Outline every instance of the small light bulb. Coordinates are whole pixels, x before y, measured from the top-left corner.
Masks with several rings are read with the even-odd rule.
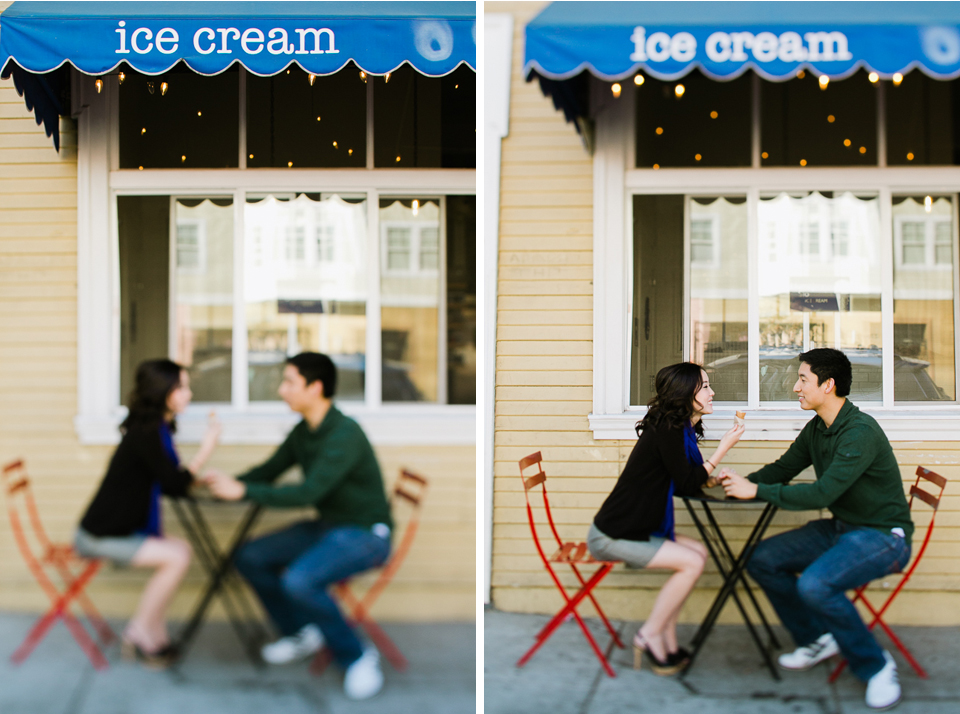
[[[313,86],[316,78],[316,75],[312,73],[308,75],[308,79],[310,86]]]
[[[914,155],[912,152],[908,152],[907,155],[907,159],[908,161],[912,161],[914,159]]]
[[[660,167],[659,164],[654,164],[653,167],[654,170],[659,170]]]
[[[401,156],[397,155],[395,160],[396,162],[400,162],[401,160]]]
[[[851,145],[851,140],[849,139],[844,139],[843,143],[845,147],[850,147]]]
[[[657,127],[655,131],[656,134],[658,135],[662,135],[663,133],[663,128],[661,127]]]
[[[710,116],[713,120],[714,119],[718,118],[718,112],[714,110],[710,112]]]
[[[641,86],[645,83],[645,78],[641,75],[637,74],[634,78],[634,84],[637,86]]]
[[[797,78],[802,79],[806,78],[805,77],[805,72],[804,70],[800,70],[797,75]]]
[[[360,78],[365,84],[367,80],[367,76],[366,72],[362,71],[360,73]]]
[[[288,75],[290,74],[290,70],[288,69],[286,72],[287,76]]]
[[[391,75],[391,73],[389,72],[385,74],[384,79],[385,84],[389,82]]]
[[[455,89],[458,89],[459,88],[459,84],[455,84]]]
[[[822,90],[826,89],[830,81],[828,75],[821,75],[818,79],[819,85]]]
[[[417,216],[419,212],[419,201],[415,199],[412,203],[412,212],[414,216]]]
[[[338,149],[338,143],[337,141],[333,141],[332,144],[333,148]]]
[[[800,163],[800,166],[805,166],[807,165],[807,161],[805,159],[801,159],[799,163]]]
[[[701,159],[701,153],[700,155],[699,153],[695,155],[695,160],[699,162]]]
[[[765,159],[769,158],[768,152],[762,152],[761,156],[764,160]]]
[[[353,149],[351,148],[349,149],[348,150],[348,155],[352,155],[353,151]]]
[[[144,135],[146,131],[146,129],[145,127],[141,129],[141,135]]]
[[[185,162],[186,158],[186,156],[184,155],[181,156],[181,161],[184,162]]]
[[[675,94],[677,98],[681,98],[685,92],[685,88],[683,84],[677,84],[675,87]]]
[[[898,72],[893,75],[892,79],[894,86],[899,86],[903,80],[903,76],[902,74]]]
[[[254,158],[254,154],[250,153],[252,154],[249,154],[249,159],[253,159]]]
[[[292,161],[288,161],[288,165],[287,163],[288,168],[292,167],[293,163]]]
[[[321,116],[317,116],[317,121],[320,122],[321,120]]]
[[[879,81],[879,77],[878,73],[874,72],[870,72],[868,76],[868,80],[872,83],[876,83]]]
[[[622,89],[621,85],[619,83],[615,83],[611,85],[611,91],[614,97],[617,98],[620,96]]]
[[[95,86],[98,94],[101,93],[102,87],[103,87],[103,83],[102,79],[99,78],[95,80]]]
[[[932,211],[932,197],[928,195],[924,199],[924,207],[926,212],[929,213]]]
[[[864,154],[865,154],[867,150],[865,146],[861,146],[859,149],[859,153]]]
[[[161,91],[161,95],[163,96],[167,93],[169,86],[167,82],[162,82],[160,86]]]
[[[833,115],[828,115],[827,120],[830,123],[834,123],[835,121],[835,116]]]
[[[202,112],[200,111],[198,111],[197,114],[198,117],[201,117],[202,116]]]
[[[142,171],[144,167],[142,165],[138,167],[140,171]]]
[[[118,84],[122,85],[126,77],[124,72],[120,71],[118,75]]]

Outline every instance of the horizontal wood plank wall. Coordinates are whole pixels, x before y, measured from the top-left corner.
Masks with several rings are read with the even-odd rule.
[[[500,240],[497,331],[492,597],[494,606],[507,611],[553,613],[563,604],[535,551],[529,530],[517,461],[531,452],[542,451],[552,507],[562,539],[583,541],[594,515],[624,467],[634,441],[594,441],[586,418],[592,409],[592,163],[575,130],[541,93],[538,84],[522,80],[523,26],[543,7],[544,3],[497,3],[496,11],[514,13],[515,27],[509,134],[502,144]],[[893,444],[906,484],[912,481],[916,466],[922,464],[951,479],[939,514],[934,538],[921,566],[889,614],[890,621],[914,624],[960,624],[960,441]],[[618,565],[599,588],[599,600],[613,617],[643,620],[666,574],[627,570]],[[741,442],[724,462],[746,474],[780,456],[789,442]],[[711,563],[680,617],[688,623],[702,619],[721,581]],[[718,517],[737,550],[757,517],[752,506],[723,509]],[[816,513],[780,512],[767,534],[772,535],[820,516]],[[680,532],[696,536],[691,519],[678,500],[677,520]],[[916,519],[920,535],[929,518],[921,505]],[[736,622],[739,616],[731,605],[723,619]],[[879,588],[896,586],[896,576],[878,584]],[[716,444],[706,443],[703,450],[709,454]],[[573,579],[569,571],[561,575],[568,584]]]
[[[58,155],[9,80],[0,82],[0,464],[21,457],[26,459],[44,521],[53,538],[68,540],[104,473],[113,448],[80,446],[71,420],[76,413],[77,369],[76,128],[69,119],[61,122],[61,150]],[[402,466],[430,479],[421,526],[404,566],[376,605],[375,615],[388,620],[473,620],[475,616],[475,447],[384,447],[376,449],[389,488]],[[0,516],[0,610],[38,611],[48,606],[45,597],[25,567],[13,540],[4,509]],[[132,613],[148,572],[106,568],[91,585],[90,594],[106,614],[123,617]],[[236,473],[266,457],[272,449],[260,446],[220,447],[210,465]],[[171,608],[173,618],[189,613],[205,581],[196,563]],[[239,515],[237,506],[224,506],[209,513],[219,538],[226,539]],[[304,513],[272,511],[260,522],[260,532]],[[179,533],[174,514],[167,507],[164,516],[169,533]],[[183,447],[182,455],[189,457],[195,447]],[[399,527],[407,517],[401,510]]]

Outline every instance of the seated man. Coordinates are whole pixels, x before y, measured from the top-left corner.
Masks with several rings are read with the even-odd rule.
[[[263,659],[276,665],[307,657],[326,643],[338,663],[345,668],[344,690],[349,697],[361,700],[375,695],[384,685],[377,650],[371,646],[366,651],[327,590],[330,586],[350,576],[382,564],[389,555],[391,516],[379,467],[372,448],[360,426],[331,403],[336,390],[336,368],[328,356],[316,353],[302,353],[287,360],[278,394],[302,418],[270,459],[236,479],[212,470],[204,476],[214,495],[227,500],[247,499],[265,506],[294,508],[313,505],[320,513],[319,519],[300,521],[282,530],[246,543],[236,555],[236,568],[249,580],[283,638],[263,648]],[[275,486],[272,482],[294,465],[300,465],[304,476],[301,483]]]
[[[888,574],[901,571],[909,559],[913,527],[898,466],[890,444],[877,422],[847,400],[852,380],[851,364],[842,351],[816,348],[800,355],[799,378],[794,388],[803,409],[817,412],[782,457],[745,478],[726,468],[720,475],[726,494],[740,499],[758,498],[788,510],[829,509],[834,516],[761,541],[746,568],[761,587],[799,648],[778,658],[782,668],[804,671],[840,651],[857,677],[867,682],[866,704],[879,710],[897,704],[901,695],[894,659],[875,640],[845,592]],[[791,479],[812,463],[816,474],[816,482],[788,485]]]

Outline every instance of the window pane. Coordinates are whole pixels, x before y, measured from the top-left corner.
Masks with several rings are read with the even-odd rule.
[[[425,77],[406,65],[388,75],[374,77],[374,139],[375,167],[391,167],[476,168],[476,74],[466,65],[443,77]]]
[[[281,195],[248,195],[244,215],[245,248],[244,299],[246,306],[249,371],[249,401],[276,401],[285,359],[304,350],[328,354],[338,367],[337,399],[345,400],[364,398],[367,225],[365,199],[346,196],[301,193]],[[316,241],[307,245],[306,235],[331,235],[332,249],[324,255],[318,254]]]
[[[476,404],[476,214],[476,196],[448,196],[446,201],[447,234],[446,275],[447,301],[447,403],[452,404]]]
[[[758,229],[768,242],[767,249],[759,251],[760,367],[760,397],[762,401],[795,401],[792,388],[797,379],[798,353],[812,348],[829,347],[844,351],[853,363],[852,401],[881,401],[882,395],[880,287],[880,236],[878,199],[857,197],[849,192],[832,197],[817,192],[803,196],[780,195],[760,200]],[[847,253],[828,255],[813,247],[811,236],[825,234],[833,225],[847,225]]]
[[[196,74],[180,63],[176,69],[158,76],[142,75],[124,66],[125,81],[119,88],[119,162],[122,169],[151,168],[234,168],[238,166],[239,146],[239,101],[238,72],[234,67],[216,76],[203,76]]]
[[[893,199],[894,244],[903,244],[903,261],[894,261],[894,300],[895,400],[904,402],[950,400],[956,399],[954,315],[954,279],[951,246],[954,232],[953,217],[953,197],[935,197],[928,213],[924,205],[924,196],[908,197],[899,196]],[[931,235],[936,242],[934,246],[933,263],[926,261],[925,254],[925,235]]]
[[[178,251],[178,261],[175,278],[175,313],[174,318],[176,361],[190,368],[192,389],[195,402],[231,402],[233,307],[233,202],[231,198],[197,199],[178,198],[174,203]],[[197,257],[204,256],[204,260],[191,264],[179,261],[181,237],[191,238],[195,241]]]
[[[380,200],[381,259],[382,397],[383,402],[410,401],[436,401],[438,397],[439,341],[439,301],[440,279],[437,269],[420,268],[419,253],[423,247],[424,234],[439,230],[440,212],[438,199],[403,199],[385,198]],[[406,260],[393,257],[404,255]]]
[[[705,236],[717,236],[720,261],[713,265],[713,248],[709,252],[702,267],[698,266],[696,246],[691,246],[690,292],[690,360],[703,365],[710,376],[711,385],[716,393],[715,402],[741,402],[747,401],[747,350],[748,328],[747,305],[747,206],[743,197],[692,198],[689,205],[692,237],[694,226],[706,227]]]
[[[654,383],[656,373],[660,368],[681,361],[683,357],[683,280],[684,196],[633,196],[634,230],[634,284],[633,333],[631,363],[631,388],[630,405],[646,405],[655,394]]]
[[[663,167],[725,166],[749,166],[751,162],[751,78],[747,73],[732,81],[718,82],[694,71],[677,81],[662,81],[649,77],[636,90],[636,164],[638,168]],[[680,85],[684,90],[678,95]]]
[[[956,123],[960,106],[960,84],[956,81],[942,81],[929,78],[920,71],[914,70],[905,74],[899,86],[884,80],[887,147],[887,165],[955,165],[960,163],[960,153],[956,135]]]
[[[340,71],[330,76],[315,76],[312,84],[307,73],[295,65],[273,77],[258,77],[248,72],[246,80],[247,104],[247,166],[251,168],[268,167],[364,167],[366,163],[366,84],[357,67],[351,63]]]
[[[817,77],[810,73],[801,72],[797,78],[784,82],[762,82],[761,97],[761,164],[765,166],[807,166],[875,165],[877,161],[876,85],[870,83],[866,71],[861,70],[846,80],[832,80],[822,89]]]

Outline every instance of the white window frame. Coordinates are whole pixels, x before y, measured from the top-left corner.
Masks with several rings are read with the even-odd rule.
[[[201,274],[206,270],[207,258],[206,221],[199,218],[182,218],[174,222],[175,238],[175,254],[173,264],[176,270],[189,274]],[[193,225],[196,229],[197,247],[197,264],[192,266],[180,266],[180,226]]]
[[[119,170],[119,100],[114,82],[104,82],[101,92],[96,91],[93,78],[73,72],[74,113],[78,115],[78,289],[78,410],[74,423],[81,444],[113,444],[119,441],[118,425],[127,413],[120,400],[120,290],[117,197],[122,195],[233,196],[235,235],[243,233],[243,210],[247,193],[310,192],[366,195],[368,215],[368,267],[366,397],[362,402],[338,402],[340,409],[360,422],[375,445],[476,445],[476,406],[435,403],[381,403],[380,309],[379,197],[415,195],[476,195],[476,171],[472,169],[373,169],[372,82],[367,85],[367,169],[246,169],[244,111],[240,111],[240,168],[219,170],[161,169]],[[279,444],[299,418],[282,403],[244,404],[237,400],[237,381],[246,379],[241,370],[234,369],[234,403],[216,405],[224,428],[221,441],[226,444]],[[196,444],[203,434],[208,406],[193,404],[179,420],[178,441]],[[234,275],[242,279],[243,245],[234,247]],[[234,307],[234,334],[244,334],[244,310]],[[234,364],[244,364],[245,340],[234,340]],[[235,300],[242,300],[243,286],[234,281]],[[240,108],[245,105],[244,83],[241,79]]]
[[[936,262],[936,239],[935,224],[940,223],[949,223],[951,219],[941,216],[931,216],[906,215],[895,217],[894,222],[895,257],[897,271],[948,271],[952,269],[951,265]],[[924,227],[924,263],[903,263],[903,237],[902,228],[904,223],[921,223]],[[952,249],[951,254],[956,253],[956,249]]]
[[[432,224],[414,221],[390,221],[381,223],[381,269],[384,275],[399,277],[431,277],[436,276],[441,272],[439,268],[420,268],[422,228],[433,228]],[[406,228],[410,230],[410,260],[408,269],[390,269],[387,264],[388,232],[389,228]],[[438,266],[443,252],[440,248],[443,242],[444,232],[442,228],[438,223]],[[442,197],[430,197],[437,198],[443,201]]]
[[[591,106],[595,107],[594,200],[593,409],[588,418],[594,439],[636,439],[634,425],[645,413],[647,408],[629,405],[633,279],[632,196],[637,194],[710,195],[743,195],[747,197],[749,340],[747,440],[793,440],[813,414],[794,404],[759,404],[758,224],[757,209],[761,192],[825,191],[874,193],[880,197],[883,345],[893,345],[893,243],[892,196],[960,193],[960,167],[886,167],[883,88],[878,86],[878,167],[788,167],[760,168],[760,79],[754,78],[752,166],[726,169],[635,169],[634,83],[623,82],[620,98],[613,99],[606,83],[592,82]],[[877,419],[891,440],[954,441],[960,428],[960,404],[893,404],[893,350],[885,349],[883,356],[883,403],[864,403],[858,406]],[[735,410],[745,408],[723,405],[704,419],[707,438],[716,439],[732,426]],[[954,333],[960,342],[960,273],[956,248],[954,252]],[[957,209],[954,205],[954,246],[957,246]],[[960,345],[955,345],[956,365],[960,369]],[[683,330],[690,330],[686,303]]]
[[[720,267],[720,224],[719,215],[708,213],[697,213],[696,218],[693,218],[688,207],[687,212],[690,224],[689,261],[690,267],[699,269]],[[693,220],[709,223],[711,256],[709,260],[701,261],[693,261],[693,249],[694,245],[692,229]]]

